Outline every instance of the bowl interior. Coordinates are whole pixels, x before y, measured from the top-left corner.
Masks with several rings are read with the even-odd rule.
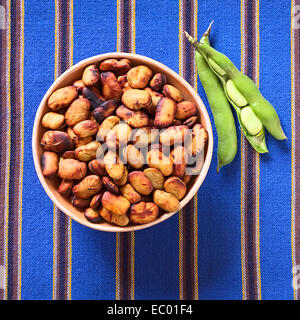
[[[181,77],[169,68],[158,62],[149,58],[140,55],[124,53],[107,53],[86,59],[78,63],[61,75],[53,84],[49,89],[43,98],[37,112],[34,124],[32,145],[33,151],[33,155],[35,166],[39,179],[48,195],[58,208],[70,217],[80,223],[88,227],[99,230],[113,232],[125,232],[143,229],[161,222],[167,219],[175,213],[165,213],[152,223],[141,225],[131,225],[124,227],[114,226],[106,222],[94,224],[90,222],[84,217],[82,212],[77,209],[66,199],[60,195],[57,191],[59,180],[54,178],[47,178],[42,175],[41,161],[40,161],[43,151],[40,145],[41,138],[46,130],[41,124],[41,120],[44,114],[50,111],[47,105],[48,98],[53,91],[59,88],[70,85],[76,80],[81,79],[84,68],[91,64],[97,64],[105,59],[112,58],[120,59],[127,58],[132,62],[133,66],[142,64],[150,67],[154,73],[158,72],[162,72],[166,75],[168,82],[180,90],[185,100],[189,100],[195,103],[199,111],[202,125],[204,125],[208,133],[208,142],[205,154],[205,159],[203,167],[200,174],[193,179],[192,184],[185,198],[180,201],[180,210],[190,201],[201,185],[206,175],[210,165],[213,147],[213,139],[211,123],[205,107],[201,99],[190,85]]]

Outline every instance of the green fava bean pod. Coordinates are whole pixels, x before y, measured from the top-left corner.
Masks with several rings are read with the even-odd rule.
[[[249,77],[245,75],[236,68],[229,58],[216,50],[206,43],[197,43],[197,48],[207,59],[208,63],[213,61],[210,66],[223,81],[232,81],[237,91],[248,103],[251,107],[264,126],[275,139],[282,140],[287,139],[280,124],[280,120],[276,111],[269,101],[264,98],[254,82]]]
[[[186,33],[186,35],[189,41],[202,55],[206,60],[211,69],[219,78],[223,86],[223,90],[228,100],[232,105],[236,112],[241,129],[244,135],[255,150],[260,153],[264,153],[268,152],[266,144],[264,128],[261,123],[261,130],[257,135],[250,134],[253,133],[253,127],[259,125],[260,120],[252,113],[250,117],[248,112],[241,120],[241,107],[247,105],[248,101],[244,98],[236,87],[233,83],[229,83],[229,87],[231,96],[228,95],[226,84],[229,79],[228,75],[229,71],[235,67],[230,60],[226,57],[224,58],[228,59],[228,64],[231,64],[231,69],[227,67],[221,66],[217,63],[213,62],[211,65],[212,60],[203,53],[199,48],[200,46],[205,45],[209,45],[208,43],[200,40],[200,43],[198,42]],[[255,125],[248,123],[250,121],[255,121]],[[250,129],[251,132],[247,131]]]
[[[237,137],[234,119],[230,106],[224,93],[222,85],[218,78],[210,68],[203,56],[196,50],[195,53],[195,60],[198,73],[201,83],[205,91],[210,107],[212,111],[218,137],[218,158],[217,173],[221,167],[227,165],[232,162],[236,155],[237,151]],[[209,28],[200,41],[208,41]]]

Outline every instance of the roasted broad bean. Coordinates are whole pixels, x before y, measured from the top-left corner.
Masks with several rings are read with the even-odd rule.
[[[165,85],[167,84],[167,80],[166,76],[162,73],[156,73],[151,80],[149,84],[150,88],[155,91],[162,91],[164,86]]]
[[[48,106],[51,110],[56,111],[58,111],[69,106],[77,97],[78,96],[78,92],[76,88],[72,86],[69,86],[58,89],[51,94],[48,100]]]
[[[159,209],[157,205],[155,203],[151,202],[143,202],[143,201],[138,203],[131,206],[129,217],[130,221],[137,224],[143,224],[152,222],[157,219],[159,213]]]
[[[137,192],[142,195],[149,195],[153,190],[153,186],[149,178],[141,171],[133,171],[129,173],[128,177],[128,181]]]
[[[68,180],[79,180],[83,179],[86,175],[87,171],[87,166],[85,162],[83,162],[73,159],[66,159],[60,158],[59,165],[58,174],[60,178]]]
[[[179,90],[173,86],[169,84],[165,84],[163,88],[163,92],[165,96],[172,99],[177,102],[180,102],[182,100],[182,96]]]
[[[75,158],[81,161],[90,161],[96,158],[97,151],[101,146],[101,144],[97,141],[93,141],[85,145],[83,145],[75,149]]]
[[[117,80],[117,79],[114,73],[107,71],[109,72],[104,72],[100,73],[100,78],[102,90],[102,94],[104,98],[104,99],[108,100],[111,99],[116,100],[120,100],[123,92],[121,87]]]
[[[95,135],[97,133],[98,129],[98,125],[95,121],[91,120],[85,120],[76,124],[73,128],[74,133],[80,138],[83,138]]]
[[[109,71],[113,72],[116,76],[120,76],[125,74],[130,70],[131,66],[131,64],[129,60],[127,59],[115,60],[117,59],[108,59],[101,62],[99,67],[101,72]]]
[[[120,215],[125,215],[130,207],[130,202],[124,197],[123,196],[114,194],[108,191],[106,191],[103,195],[101,201],[103,207],[109,211],[110,211],[115,214]]]
[[[48,177],[53,175],[57,173],[58,169],[59,160],[59,156],[57,153],[49,151],[45,151],[42,156],[42,172],[44,176]]]
[[[100,78],[100,74],[99,69],[96,65],[91,65],[87,67],[86,67],[84,71],[82,76],[82,80],[85,86],[89,87],[90,86],[94,86],[98,84]]]
[[[154,203],[157,205],[162,209],[168,212],[174,212],[179,210],[180,206],[178,199],[172,194],[162,190],[155,190],[153,196]]]
[[[126,184],[120,187],[120,191],[123,196],[124,197],[132,204],[139,202],[142,199],[140,194],[136,191],[135,190],[131,185],[132,184],[127,183]]]
[[[42,119],[42,124],[45,128],[54,129],[60,129],[64,127],[65,121],[65,116],[61,114],[53,112],[49,112],[45,114]]]
[[[91,222],[95,223],[99,221],[100,221],[101,217],[98,210],[94,208],[89,207],[84,210],[84,215],[88,221],[89,220]]]
[[[175,118],[181,120],[185,120],[188,118],[197,114],[197,108],[194,103],[193,103],[189,101],[183,101],[179,103],[177,103],[177,107],[175,115]]]
[[[54,131],[46,131],[43,136],[41,142],[41,146],[42,146],[44,150],[51,151],[59,153],[63,153],[64,151],[73,149],[73,144],[72,140],[68,134],[64,132],[60,131],[52,130]]]
[[[165,128],[171,125],[174,119],[175,114],[176,110],[176,105],[175,101],[169,98],[165,97],[164,97],[159,100],[159,101],[156,108],[155,117],[154,123],[157,128]]]
[[[75,185],[72,189],[72,191],[75,197],[79,198],[86,199],[98,193],[102,188],[102,183],[100,177],[97,175],[87,175],[82,181]]]
[[[149,67],[143,65],[139,65],[131,69],[127,72],[127,78],[130,86],[133,88],[141,89],[146,87],[149,81],[152,76],[153,72],[152,71]]]
[[[89,100],[85,98],[79,98],[72,102],[72,103],[65,113],[66,123],[69,127],[73,127],[74,126],[80,122],[88,119],[91,104]]]
[[[186,184],[178,177],[176,177],[172,176],[165,181],[164,186],[165,191],[166,191],[172,194],[179,200],[180,200],[185,196],[187,189]]]
[[[130,90],[126,90],[122,96],[122,103],[127,107],[132,110],[138,110],[142,108],[146,109],[150,107],[152,102],[151,96],[147,91],[138,89],[128,89]]]

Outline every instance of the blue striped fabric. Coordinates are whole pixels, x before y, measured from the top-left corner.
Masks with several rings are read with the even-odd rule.
[[[180,278],[184,270],[180,270],[180,222],[177,214],[159,225],[135,233],[131,248],[134,259],[130,270],[134,272],[126,286],[133,293],[128,298],[141,299],[183,299],[187,296],[180,289],[196,279],[194,299],[242,299],[248,296],[245,292],[253,287],[253,283],[245,286],[244,278],[241,218],[241,146],[233,163],[217,174],[217,135],[213,127],[215,140],[214,152],[211,167],[206,179],[198,192],[197,203],[198,224],[196,249],[198,261],[188,261],[197,268],[193,277]],[[7,13],[6,26],[17,17],[8,18],[9,11],[13,16],[15,10],[9,10],[10,5],[24,7],[24,49],[23,57],[24,109],[24,146],[22,178],[22,199],[21,220],[14,221],[10,209],[10,230],[5,230],[5,224],[0,226],[0,272],[10,269],[4,275],[4,283],[0,283],[0,299],[58,299],[54,292],[56,277],[54,265],[54,227],[53,204],[44,191],[35,172],[31,148],[32,131],[35,113],[43,96],[55,79],[55,15],[62,0],[51,1],[27,0],[0,0]],[[275,106],[280,116],[288,141],[280,143],[267,134],[269,154],[261,155],[259,162],[259,239],[255,239],[260,261],[252,261],[260,272],[257,279],[258,287],[257,297],[263,299],[296,299],[300,296],[292,285],[293,252],[299,255],[299,242],[293,250],[292,201],[292,146],[300,143],[292,138],[291,57],[298,57],[296,68],[299,75],[299,53],[291,54],[291,11],[294,5],[300,5],[297,0],[253,0],[259,13],[259,23],[256,27],[259,35],[259,85],[262,92]],[[220,1],[216,0],[193,0],[193,6],[186,7],[187,0],[127,0],[131,3],[126,10],[131,10],[131,35],[136,53],[148,56],[161,62],[176,71],[180,71],[180,40],[187,41],[180,34],[180,12],[191,20],[191,13],[197,27],[194,31],[199,37],[211,20],[215,20],[211,37],[213,46],[230,57],[239,68],[242,64],[242,12],[247,13],[247,0]],[[117,263],[118,248],[116,234],[92,230],[73,221],[71,225],[71,238],[64,240],[63,246],[68,246],[70,252],[68,270],[59,270],[69,275],[69,283],[59,295],[59,299],[107,299],[126,298],[118,291],[121,284],[118,274],[123,266]],[[118,13],[124,0],[70,0],[70,8],[73,19],[73,63],[97,54],[117,51]],[[18,249],[10,239],[7,246],[5,237],[12,238],[14,228],[21,230],[20,237],[21,245]],[[198,79],[197,88],[212,118],[205,94]],[[1,116],[7,108],[4,97],[0,96]],[[20,93],[15,90],[11,93],[11,101],[16,101]],[[0,31],[2,41],[8,34],[7,28]],[[10,198],[14,193],[17,200],[18,191],[10,186]],[[11,133],[11,145],[20,138]],[[8,257],[19,253],[20,261]],[[6,211],[0,213],[1,221],[5,221]],[[299,33],[294,30],[294,37],[299,43]],[[19,35],[12,33],[11,40],[18,39]],[[7,124],[0,128],[1,133],[8,129]],[[4,175],[0,180],[6,188]],[[7,162],[2,161],[1,166],[6,167]],[[19,56],[13,49],[10,54]],[[300,110],[296,109],[296,120]],[[1,60],[1,67],[7,61]],[[4,73],[1,79],[8,79]],[[296,224],[295,232],[300,232]],[[12,78],[15,71],[11,68]],[[1,201],[6,197],[2,193]]]

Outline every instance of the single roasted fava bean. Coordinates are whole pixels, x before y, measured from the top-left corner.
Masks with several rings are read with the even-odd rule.
[[[159,130],[148,127],[143,127],[136,131],[135,132],[132,138],[132,140],[136,147],[140,147],[141,148],[146,146],[150,144],[159,143]]]
[[[112,128],[120,122],[120,119],[116,116],[109,116],[108,118],[104,119],[104,120],[99,127],[97,135],[97,140],[100,141],[104,141],[107,134]]]
[[[149,178],[141,171],[131,171],[128,176],[128,180],[129,182],[138,193],[142,195],[149,195],[153,190],[153,186]]]
[[[77,209],[81,210],[86,208],[90,206],[90,199],[85,199],[77,198],[73,195],[71,198],[71,201],[72,205],[76,207]]]
[[[111,99],[116,100],[120,100],[123,92],[121,87],[117,80],[116,76],[111,72],[102,72],[100,75],[101,84],[102,88],[102,93],[103,97],[107,100]]]
[[[129,60],[127,59],[122,59],[118,61],[119,60],[113,59],[108,59],[101,62],[99,67],[101,72],[108,71],[110,71],[116,74],[116,76],[120,76],[125,74],[130,70],[131,66],[131,64]]]
[[[81,146],[85,145],[93,141],[94,140],[93,136],[92,136],[81,138],[76,135],[71,127],[70,126],[67,130],[67,132],[70,137],[71,138],[74,145],[77,148]]]
[[[89,65],[91,66],[86,67],[83,73],[82,80],[85,86],[94,86],[98,84],[100,76],[100,73],[98,67],[95,65]]]
[[[146,168],[143,172],[149,179],[151,182],[155,190],[156,189],[163,189],[164,181],[164,177],[163,175],[158,169],[154,168]]]
[[[138,110],[142,108],[148,109],[152,102],[151,96],[147,91],[138,89],[129,89],[123,94],[122,99],[122,103],[127,107],[132,110]]]
[[[102,176],[102,183],[105,189],[110,192],[115,194],[119,194],[119,190],[117,186],[110,177],[108,177],[104,176],[103,178]]]
[[[169,84],[166,84],[163,88],[163,92],[165,96],[172,99],[177,102],[183,101],[182,100],[182,96],[179,90],[173,86]]]
[[[82,91],[85,86],[82,80],[81,79],[76,81],[73,83],[73,85],[77,90],[79,94],[82,94]]]
[[[138,224],[143,224],[152,222],[157,219],[159,213],[159,209],[157,205],[155,203],[151,202],[139,202],[139,203],[132,205],[130,211],[129,218],[131,222]]]
[[[53,112],[49,112],[45,114],[42,119],[42,124],[45,128],[54,129],[59,129],[63,127],[65,123],[65,119],[64,115],[57,113]]]
[[[61,131],[57,131],[53,130],[54,131],[46,131],[42,138],[41,142],[41,146],[42,146],[44,150],[51,151],[59,153],[63,153],[64,151],[73,149],[73,143],[70,137],[67,133]]]
[[[104,119],[112,115],[114,112],[119,103],[117,100],[110,99],[102,104],[102,105],[93,110],[93,115],[97,122],[101,123]]]
[[[190,136],[190,131],[188,127],[183,125],[181,126],[172,126],[164,130],[160,135],[160,143],[163,145],[167,145],[182,144],[186,141],[187,141]]]
[[[125,185],[128,179],[128,170],[126,166],[124,166],[124,172],[123,176],[119,179],[115,180],[117,179],[112,180],[114,181],[116,185],[121,186]]]
[[[187,187],[186,185],[180,178],[172,176],[165,181],[164,186],[165,191],[166,191],[172,194],[179,200],[184,199],[182,198],[186,195]]]
[[[72,86],[69,86],[58,89],[51,94],[48,100],[48,106],[51,110],[56,111],[58,111],[69,106],[77,97],[78,96],[78,92],[76,88]]]
[[[125,215],[130,207],[130,202],[125,198],[123,196],[114,194],[107,191],[103,194],[101,201],[103,207],[115,214],[120,215]]]
[[[147,154],[147,162],[149,166],[149,167],[159,169],[164,176],[168,176],[172,174],[173,170],[173,160],[169,157],[165,155],[164,155],[162,151],[158,149],[151,149]]]
[[[139,65],[131,69],[127,72],[127,77],[130,87],[139,89],[144,88],[146,87],[149,81],[152,76],[152,70],[148,67],[143,65]]]
[[[62,154],[62,158],[67,159],[75,159],[75,151],[73,150],[68,150],[66,151]]]
[[[124,156],[127,161],[132,168],[138,169],[142,168],[145,163],[145,160],[143,155],[142,152],[133,145],[129,145],[125,148],[124,149]]]
[[[104,99],[97,88],[93,87],[84,87],[82,90],[83,97],[89,100],[91,104],[91,107],[93,110],[102,105],[105,101]]]
[[[86,199],[98,193],[102,188],[102,183],[100,177],[96,175],[90,175],[88,176],[87,176],[77,184],[73,187],[72,191],[75,197],[79,198]]]
[[[167,82],[167,80],[166,76],[162,73],[156,73],[151,80],[149,85],[152,90],[157,91],[162,91],[164,86]]]
[[[189,101],[183,101],[179,103],[178,102],[175,116],[175,118],[181,120],[185,120],[188,118],[197,114],[197,108],[195,104]]]
[[[153,196],[154,203],[164,210],[168,212],[174,212],[179,210],[180,206],[180,204],[178,200],[173,194],[160,190],[155,190]]]
[[[108,151],[104,157],[103,161],[104,161],[106,171],[110,177],[114,180],[118,180],[122,178],[125,172],[125,167],[123,163],[120,163],[118,157],[112,152]]]
[[[129,219],[127,215],[118,215],[111,212],[103,207],[99,210],[99,213],[103,219],[111,223],[113,223],[120,226],[125,226],[129,223]]]
[[[85,218],[91,222],[95,223],[99,221],[100,221],[101,217],[98,210],[90,207],[88,208],[86,208],[84,212],[84,216],[87,217]]]
[[[69,127],[73,127],[74,126],[78,123],[80,122],[88,119],[90,108],[91,105],[89,100],[85,98],[79,98],[72,102],[72,103],[65,113],[66,123]]]
[[[156,108],[155,117],[154,123],[157,128],[165,128],[171,125],[174,119],[174,117],[176,110],[176,105],[175,101],[169,98],[165,97],[160,99]]]
[[[42,172],[44,176],[48,177],[53,175],[57,173],[58,170],[59,156],[57,153],[49,151],[45,151],[42,156]]]
[[[71,194],[73,185],[74,185],[74,181],[70,180],[67,180],[63,179],[60,184],[58,188],[58,191],[62,196],[67,197]]]
[[[130,126],[126,123],[120,123],[118,124],[112,128],[112,130],[115,134],[117,140],[120,145],[124,145],[127,144],[130,139],[132,130]]]
[[[97,141],[93,141],[85,145],[79,147],[75,149],[75,158],[81,161],[90,161],[96,158],[97,151],[101,146],[101,144]]]
[[[90,207],[94,209],[99,208],[101,204],[101,200],[104,193],[102,189],[101,192],[93,196],[90,202]]]
[[[141,201],[141,197],[139,193],[135,191],[135,189],[128,183],[120,187],[120,189],[122,196],[126,198],[131,204],[137,203],[137,202]]]
[[[90,161],[88,165],[89,170],[94,174],[101,176],[107,175],[106,169],[105,168],[105,164],[101,162],[96,159]]]
[[[97,133],[98,129],[98,125],[95,121],[91,120],[85,120],[76,124],[73,128],[74,133],[80,138],[83,138],[95,135]]]
[[[131,126],[135,128],[139,128],[147,126],[148,124],[149,119],[146,113],[142,111],[138,110],[139,111],[134,111],[129,109],[123,105],[120,105],[116,110],[116,114],[121,120],[125,121]]]
[[[185,175],[186,171],[186,167],[188,160],[188,153],[185,147],[177,145],[171,152],[171,155],[173,159],[174,164],[173,175],[177,176],[178,177],[182,177]]]
[[[208,138],[208,134],[205,128],[200,124],[196,124],[193,128],[192,134],[192,138],[191,142],[188,147],[188,150],[192,155],[194,157],[198,154],[204,151],[204,148]]]
[[[87,172],[87,167],[86,163],[73,159],[65,159],[61,158],[60,157],[58,174],[60,178],[68,180],[79,180],[85,177]]]

